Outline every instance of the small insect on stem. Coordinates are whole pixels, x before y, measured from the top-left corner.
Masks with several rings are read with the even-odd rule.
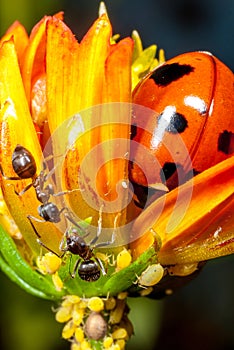
[[[37,242],[46,249],[51,252],[62,258],[67,251],[75,255],[79,256],[75,264],[72,272],[71,277],[74,278],[77,272],[80,278],[88,282],[93,282],[99,279],[102,273],[103,276],[106,275],[106,272],[102,262],[98,257],[96,257],[93,251],[94,249],[104,247],[109,245],[113,243],[115,239],[115,232],[114,230],[110,241],[96,243],[100,236],[101,231],[99,226],[97,230],[96,235],[88,245],[84,239],[89,235],[90,231],[86,231],[78,224],[77,224],[72,220],[74,226],[66,231],[61,241],[59,248],[62,253],[63,254],[59,255],[44,244],[40,239],[41,237],[37,231],[30,217],[28,218],[33,229],[38,238]],[[82,231],[86,233],[82,236],[78,233]]]
[[[87,337],[91,339],[98,340],[104,338],[107,332],[107,323],[101,314],[96,312],[91,312],[87,319],[85,323],[84,330]]]

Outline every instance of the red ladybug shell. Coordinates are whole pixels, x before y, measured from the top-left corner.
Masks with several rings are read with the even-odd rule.
[[[145,186],[165,182],[170,189],[178,184],[177,175],[185,181],[191,171],[198,173],[233,155],[234,151],[234,85],[233,72],[209,52],[190,52],[178,56],[168,61],[150,73],[138,84],[133,93],[133,103],[142,105],[151,109],[158,114],[140,113],[135,113],[132,124],[133,126],[132,139],[146,147],[150,157],[146,153],[141,155],[137,147],[133,152],[131,159],[133,160],[130,175],[132,182]],[[151,161],[143,172],[137,164],[142,156],[142,162],[146,163],[148,158],[152,159],[153,154],[155,158],[155,164]],[[134,163],[136,157],[138,162]]]

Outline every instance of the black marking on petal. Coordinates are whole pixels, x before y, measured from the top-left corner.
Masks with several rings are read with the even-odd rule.
[[[223,132],[219,134],[218,141],[218,151],[220,151],[228,155],[233,153],[234,151],[233,149],[234,145],[234,134],[230,131],[224,130]]]
[[[164,87],[170,84],[171,83],[176,81],[184,76],[189,74],[194,71],[194,67],[190,65],[185,64],[181,65],[178,63],[173,63],[171,64],[165,64],[156,69],[155,70],[152,74],[150,78],[152,78],[158,86],[162,86]]]
[[[166,128],[164,129],[169,132],[173,134],[180,133],[184,132],[188,125],[188,123],[184,115],[176,112],[172,110],[171,113],[170,117],[169,115],[170,120],[168,120],[168,123]],[[158,116],[158,123],[160,123],[164,117],[164,112]],[[168,111],[167,114],[166,118],[168,119]]]

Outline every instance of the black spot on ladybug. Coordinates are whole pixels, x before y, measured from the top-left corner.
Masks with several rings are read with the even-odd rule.
[[[135,139],[134,138],[137,134],[137,126],[135,124],[131,124],[131,139]]]
[[[176,163],[170,162],[165,162],[160,172],[160,175],[161,179],[163,182],[168,179],[176,172],[177,168],[177,167]]]
[[[188,125],[188,123],[184,115],[177,113],[174,107],[167,107],[164,111],[164,112],[159,115],[158,120],[158,125],[160,129],[160,124],[165,126],[165,130],[173,134],[180,133],[184,132],[184,131]],[[164,123],[165,120],[165,125]]]
[[[154,80],[157,85],[165,87],[171,83],[176,81],[181,78],[185,75],[187,75],[194,71],[194,67],[185,64],[181,65],[178,63],[174,63],[170,64],[165,64],[155,70],[152,74],[150,78]]]
[[[234,135],[233,133],[226,130],[223,131],[223,132],[219,134],[218,143],[218,151],[220,151],[228,155],[233,153],[234,151]]]
[[[191,174],[192,172],[192,176],[190,177],[198,175],[199,173],[200,175],[200,171],[196,170],[197,169],[192,169]]]

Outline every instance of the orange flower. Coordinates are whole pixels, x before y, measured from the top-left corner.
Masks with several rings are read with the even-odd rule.
[[[11,278],[27,291],[42,298],[59,300],[66,295],[56,315],[57,322],[66,323],[62,334],[65,339],[70,339],[74,348],[95,346],[89,338],[98,340],[97,347],[124,348],[126,340],[132,335],[132,327],[127,317],[126,298],[129,293],[147,295],[152,292],[157,294],[158,283],[167,273],[182,276],[194,273],[200,262],[234,253],[234,180],[233,175],[234,157],[230,157],[169,192],[164,184],[151,182],[153,190],[158,192],[157,198],[149,195],[149,203],[145,200],[146,192],[152,190],[135,183],[131,186],[129,176],[130,163],[136,161],[131,159],[134,142],[135,112],[139,112],[140,119],[144,120],[144,106],[131,104],[132,90],[140,79],[164,59],[163,51],[159,55],[159,61],[155,60],[156,45],[143,50],[138,34],[134,31],[133,38],[128,37],[116,42],[112,36],[112,28],[105,10],[100,15],[79,43],[64,22],[62,13],[44,17],[33,29],[29,37],[20,22],[14,23],[0,42],[0,174],[2,191],[0,201],[0,233],[1,237],[0,266]],[[151,171],[154,167],[142,151],[143,145],[138,141],[140,158]],[[90,326],[100,322],[103,328],[98,332]],[[141,204],[147,202],[146,209],[140,208]],[[106,248],[103,253],[97,248]],[[42,250],[48,252],[42,256]]]
[[[24,32],[23,27],[18,23],[14,24],[3,39],[0,53],[1,67],[0,79],[3,87],[1,95],[1,120],[2,124],[1,141],[1,165],[5,176],[10,177],[15,176],[12,168],[11,157],[17,144],[21,145],[30,151],[35,159],[38,173],[41,168],[42,154],[41,149],[61,124],[77,112],[94,105],[110,102],[130,102],[131,96],[131,62],[133,46],[132,38],[126,38],[116,43],[111,43],[112,29],[108,18],[105,12],[97,19],[80,43],[78,43],[71,31],[62,20],[62,13],[51,17],[46,16],[34,27],[29,38],[24,36],[21,44],[21,37],[18,33]],[[21,192],[29,182],[23,181],[16,181],[9,187],[9,181],[2,178],[2,188],[5,200],[16,223],[21,231],[25,233],[24,238],[34,251],[38,251],[38,246],[30,224],[25,218],[28,214],[37,212],[38,202],[32,188],[21,196],[15,196],[15,191]],[[124,126],[114,129],[111,124],[98,127],[85,135],[77,142],[76,151],[68,153],[65,168],[70,170],[66,174],[66,188],[78,188],[77,177],[79,163],[89,150],[102,141],[119,137],[128,139],[130,131],[130,113],[126,110],[125,115],[129,122]],[[99,174],[98,187],[101,197],[108,193],[109,200],[116,195],[115,185],[122,179],[127,179],[127,161],[119,160],[106,164]],[[37,225],[43,242],[57,252],[61,235],[58,229],[45,223]],[[82,218],[93,217],[94,221],[98,219],[99,214],[97,210],[91,210],[82,199],[81,194],[77,191],[70,199],[71,206],[80,212]],[[53,154],[59,156],[62,147],[58,136],[53,142]],[[113,221],[117,214],[113,214],[111,219],[103,217],[103,222]],[[79,154],[79,162],[74,163]],[[92,118],[86,122],[92,124]],[[111,160],[111,149],[108,154]],[[124,145],[128,151],[128,144]]]

